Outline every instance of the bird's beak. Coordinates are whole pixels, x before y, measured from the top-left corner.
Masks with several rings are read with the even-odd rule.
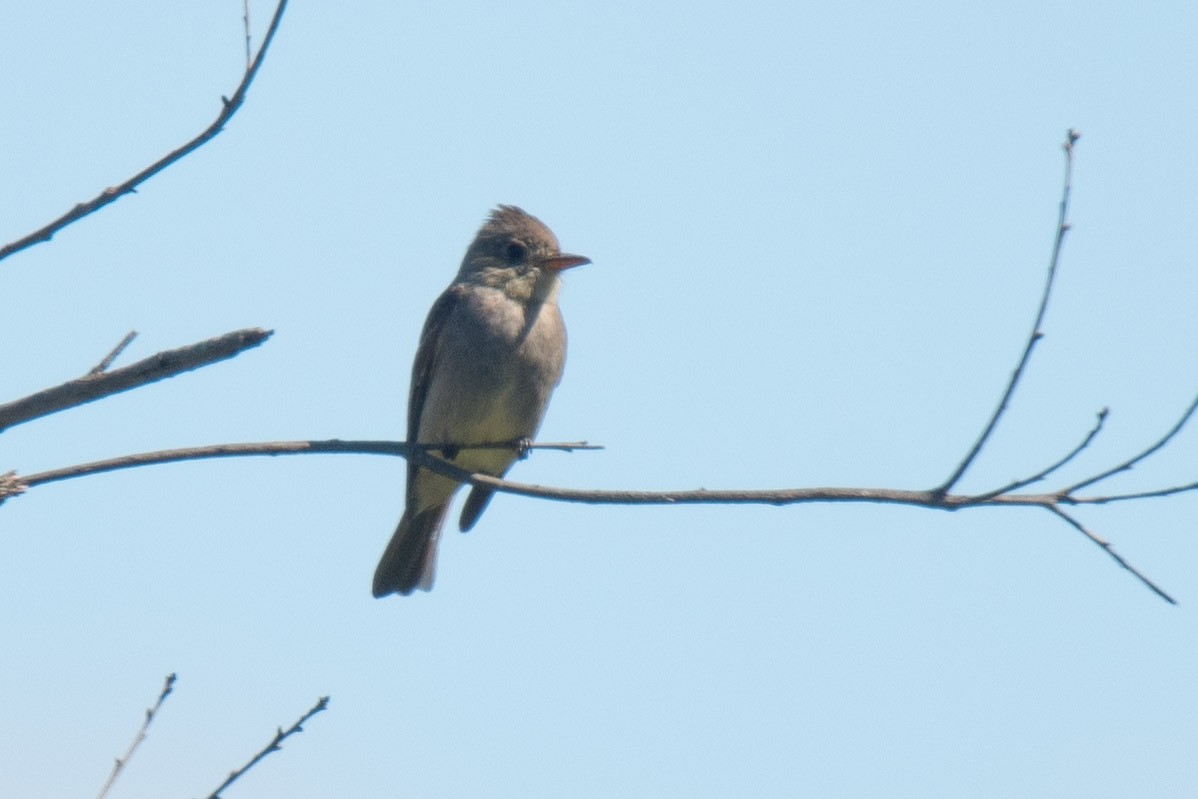
[[[584,256],[563,253],[544,259],[543,264],[545,268],[555,273],[570,268],[591,263],[590,259]]]

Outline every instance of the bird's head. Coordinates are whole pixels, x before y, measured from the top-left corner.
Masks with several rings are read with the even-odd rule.
[[[523,301],[547,301],[557,293],[559,272],[572,267],[590,263],[587,257],[561,252],[557,237],[538,219],[515,206],[500,205],[491,214],[479,231],[464,258],[457,277],[461,281],[503,289],[511,298]]]

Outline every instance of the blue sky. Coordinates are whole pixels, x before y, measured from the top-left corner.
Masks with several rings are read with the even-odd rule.
[[[595,264],[568,273],[561,301],[571,336],[567,370],[539,438],[601,442],[601,453],[537,453],[511,474],[520,481],[594,488],[932,487],[955,466],[995,404],[1030,326],[1053,239],[1066,128],[1079,128],[1072,224],[1043,340],[1003,425],[961,485],[979,491],[1035,471],[1074,446],[1101,407],[1112,408],[1106,431],[1061,478],[1074,481],[1128,457],[1164,432],[1198,392],[1196,251],[1198,12],[1191,3],[820,4],[294,3],[246,105],[218,139],[118,203],[0,265],[4,400],[81,375],[132,328],[141,332],[122,363],[244,326],[273,327],[269,343],[230,362],[4,432],[0,467],[26,473],[131,452],[225,441],[403,437],[408,374],[422,320],[491,206],[521,204]],[[375,563],[402,510],[403,462],[372,456],[326,456],[178,464],[42,486],[0,508],[0,681],[6,692],[0,771],[12,796],[94,794],[169,671],[180,683],[112,796],[201,795],[325,693],[331,708],[227,795],[310,796],[1179,796],[1198,792],[1197,496],[1078,511],[1080,517],[1182,602],[1168,607],[1049,513],[1010,509],[947,513],[874,506],[594,508],[499,496],[469,536],[447,533],[432,594],[375,601],[368,590]],[[207,126],[244,68],[240,2],[173,5],[46,3],[5,10],[0,27],[0,241],[14,239],[135,171]],[[1109,488],[1132,490],[1195,480],[1196,428]],[[273,9],[252,4],[256,41]]]

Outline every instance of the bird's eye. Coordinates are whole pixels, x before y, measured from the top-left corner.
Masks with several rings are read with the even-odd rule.
[[[524,262],[527,256],[527,251],[526,247],[519,243],[513,242],[507,245],[504,250],[504,256],[508,263],[512,265],[518,265]]]

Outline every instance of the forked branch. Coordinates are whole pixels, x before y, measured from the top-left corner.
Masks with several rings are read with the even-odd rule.
[[[11,402],[0,404],[0,432],[13,426],[69,408],[74,407],[231,358],[266,341],[274,332],[258,328],[247,328],[176,349],[164,351],[117,370],[105,371],[111,362],[130,340],[129,336],[99,364],[81,377]]]

